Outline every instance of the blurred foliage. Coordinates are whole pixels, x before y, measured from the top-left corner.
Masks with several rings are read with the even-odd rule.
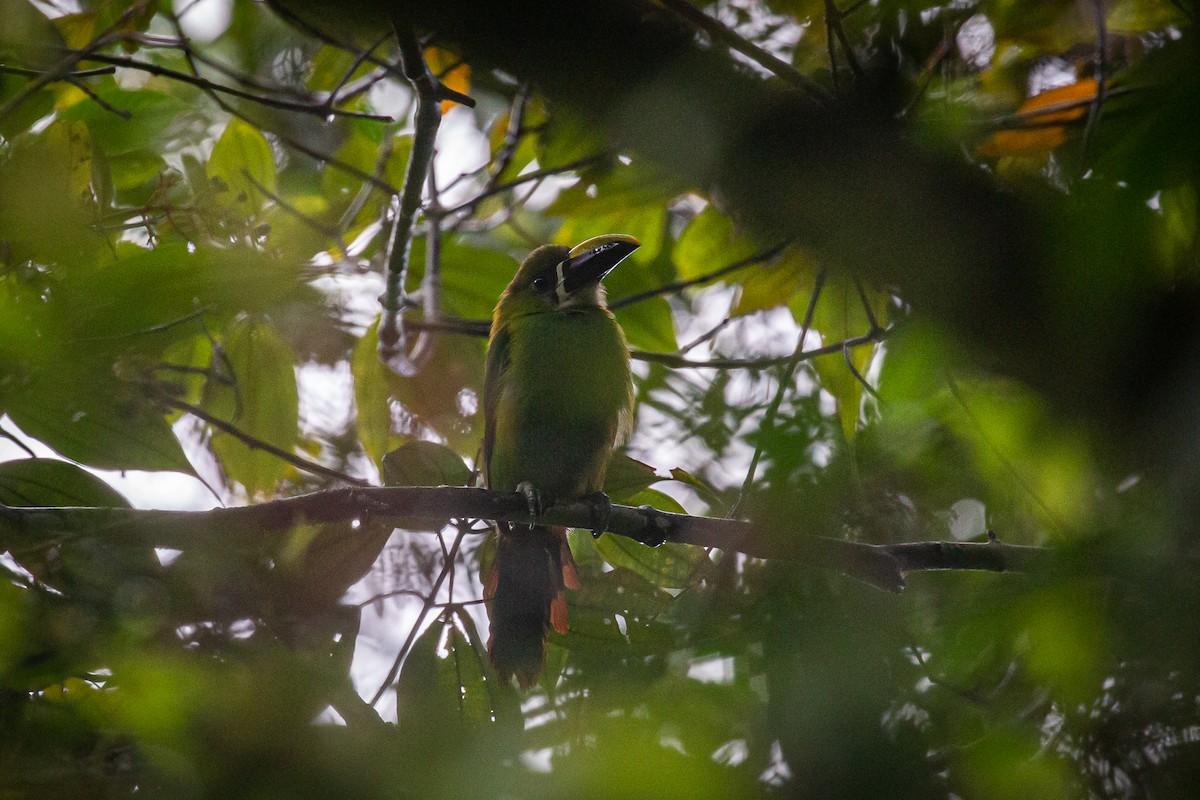
[[[916,573],[900,597],[797,564],[572,532],[583,589],[569,594],[571,632],[551,637],[545,675],[526,698],[497,683],[488,667],[479,575],[492,546],[466,526],[397,531],[369,517],[270,534],[227,525],[179,553],[100,527],[35,535],[0,515],[0,793],[5,797],[970,797],[1192,798],[1200,781],[1200,681],[1197,392],[1200,153],[1200,48],[1186,0],[879,0],[721,0],[692,4],[795,69],[846,127],[791,162],[760,163],[774,129],[731,143],[728,120],[697,116],[690,130],[660,125],[696,100],[619,82],[631,65],[614,63],[601,123],[569,88],[581,42],[529,42],[513,31],[483,31],[518,64],[553,56],[565,79],[545,88],[431,32],[425,57],[446,84],[478,101],[473,110],[445,102],[436,173],[407,274],[406,292],[440,291],[440,329],[420,372],[400,375],[379,362],[375,322],[390,207],[412,151],[411,101],[386,24],[323,2],[233,3],[228,20],[203,5],[83,1],[76,5],[0,0],[0,441],[2,506],[129,506],[100,470],[199,476],[222,503],[240,504],[357,482],[464,485],[473,481],[487,316],[520,260],[534,245],[621,231],[644,245],[606,284],[638,361],[636,429],[607,476],[613,501],[721,517],[738,507],[778,538],[817,534],[878,543],[970,539],[1052,546],[1059,555],[1046,574]],[[1033,241],[1046,261],[988,273],[992,253],[947,253],[938,265],[922,260],[941,231],[897,220],[934,218],[947,231],[971,229],[973,214],[944,200],[965,172],[997,200],[1032,209],[1028,226],[1000,236]],[[741,165],[776,216],[706,185],[672,153]],[[740,81],[785,82],[687,26],[647,58],[693,47]],[[891,145],[863,143],[855,122],[884,117],[915,150],[898,166]],[[777,222],[797,208],[836,222],[795,241]],[[788,364],[804,326],[819,357]],[[398,648],[403,668],[384,678]]]

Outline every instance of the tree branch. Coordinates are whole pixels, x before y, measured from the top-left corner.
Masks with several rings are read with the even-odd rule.
[[[389,522],[401,527],[414,519],[446,523],[453,519],[481,519],[530,524],[527,500],[521,493],[446,486],[419,487],[339,488],[247,506],[195,512],[85,507],[13,507],[0,504],[0,542],[10,548],[18,538],[25,548],[63,541],[64,537],[102,536],[109,540],[125,536],[154,545],[184,550],[198,546],[257,545],[265,533],[285,530],[299,524]],[[882,589],[902,591],[906,572],[941,570],[1030,571],[1049,561],[1053,550],[1000,543],[928,542],[876,545],[786,531],[769,530],[752,522],[668,513],[647,507],[616,506],[608,521],[607,532],[647,543],[663,541],[734,551],[758,558],[792,560],[808,566],[835,569]],[[538,522],[588,529],[593,525],[593,507],[583,503],[548,508]]]
[[[97,62],[139,71],[192,85],[207,91],[218,92],[272,108],[317,116],[323,119],[331,115],[382,122],[392,122],[392,117],[329,107],[322,103],[315,104],[285,100],[275,96],[248,92],[194,75],[167,68],[154,63],[125,57],[82,51],[76,54],[79,60]]]
[[[405,282],[408,270],[415,219],[421,208],[422,190],[432,166],[436,138],[441,119],[440,100],[445,99],[439,89],[441,85],[430,71],[411,26],[399,11],[392,22],[400,50],[405,75],[416,95],[413,142],[402,189],[395,207],[395,217],[386,250],[386,287],[382,302],[384,311],[378,330],[379,350],[381,360],[400,375],[413,375],[419,368],[409,357],[401,313],[405,305]]]
[[[631,353],[632,359],[676,368],[717,369],[746,369],[757,370],[787,364],[795,355],[769,356],[753,358],[713,358],[702,360],[689,359],[681,354],[644,351],[633,349]],[[405,324],[415,329],[479,337],[487,337],[490,324],[485,320],[444,317],[436,321],[408,320]],[[894,326],[884,329],[877,329],[860,336],[839,341],[801,352],[799,361],[805,361],[824,355],[841,352],[845,349],[881,343],[894,331]]]

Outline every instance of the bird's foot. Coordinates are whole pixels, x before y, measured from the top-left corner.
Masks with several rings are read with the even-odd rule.
[[[524,496],[526,501],[531,519],[530,528],[539,520],[543,513],[545,508],[544,501],[541,495],[537,490],[530,482],[525,481],[517,484],[516,491]]]
[[[671,523],[666,513],[649,505],[642,505],[637,508],[646,519],[647,523],[637,540],[650,547],[659,547],[667,541]]]
[[[588,506],[590,514],[592,537],[597,540],[606,530],[611,517],[613,504],[608,495],[600,490],[578,499],[580,502]]]

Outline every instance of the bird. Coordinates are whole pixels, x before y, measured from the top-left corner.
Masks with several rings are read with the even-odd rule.
[[[534,524],[497,523],[498,540],[493,565],[483,587],[491,622],[488,650],[490,664],[506,686],[515,678],[522,691],[530,689],[542,672],[549,629],[566,634],[568,622],[565,588],[579,589],[579,581],[564,527],[536,524],[536,517],[551,504],[583,500],[592,505],[598,536],[611,505],[602,490],[611,451],[630,431],[634,400],[629,348],[623,330],[607,306],[603,277],[641,246],[636,238],[619,233],[592,237],[573,248],[547,244],[530,252],[495,306],[488,345],[483,392],[484,436],[481,451],[481,469],[487,489],[523,492],[529,502]]]

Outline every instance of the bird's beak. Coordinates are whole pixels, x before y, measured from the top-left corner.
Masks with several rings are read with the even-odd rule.
[[[580,289],[599,282],[622,261],[640,247],[640,242],[632,236],[620,234],[608,234],[591,238],[573,248],[566,259],[560,263],[558,270],[558,294],[561,301]]]

